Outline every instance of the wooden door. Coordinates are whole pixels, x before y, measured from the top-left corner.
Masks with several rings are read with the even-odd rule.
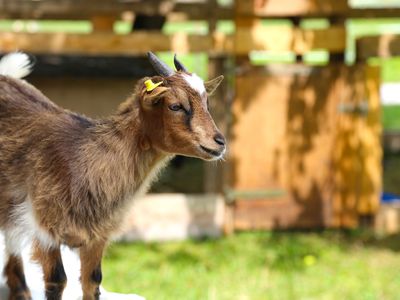
[[[327,67],[311,67],[296,65],[260,70],[242,74],[236,78],[236,97],[233,107],[234,123],[232,129],[232,136],[230,162],[231,167],[230,190],[229,196],[234,199],[234,227],[238,229],[307,228],[334,226],[354,226],[357,222],[359,213],[368,214],[373,213],[377,207],[380,185],[380,148],[379,141],[380,127],[379,116],[378,79],[376,70],[364,66],[350,67],[335,65]],[[367,112],[361,112],[365,104]]]

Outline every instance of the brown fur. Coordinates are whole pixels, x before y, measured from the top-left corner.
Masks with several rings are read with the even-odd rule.
[[[59,248],[49,249],[47,251],[43,249],[37,243],[34,246],[33,258],[41,264],[43,271],[45,286],[45,294],[47,299],[61,299],[63,291],[66,285],[66,280],[67,280],[62,261],[60,250]]]
[[[10,295],[9,299],[11,300],[28,299],[32,299],[28,288],[26,282],[23,269],[23,264],[21,256],[10,255],[4,270],[4,274],[7,278],[7,283],[9,287],[10,291]]]
[[[145,91],[144,79],[138,83],[134,94],[122,103],[116,114],[104,120],[94,120],[63,109],[57,106],[31,85],[23,81],[0,75],[0,228],[7,231],[18,225],[14,215],[20,205],[30,202],[37,225],[53,239],[57,247],[48,249],[38,240],[35,245],[35,257],[43,266],[46,288],[51,290],[48,299],[60,299],[65,283],[64,279],[54,282],[54,270],[58,271],[58,279],[62,278],[63,269],[58,246],[64,244],[73,247],[80,247],[82,266],[82,285],[85,299],[97,299],[101,275],[100,263],[104,246],[112,233],[116,231],[134,196],[145,191],[156,173],[175,153],[209,160],[214,158],[213,151],[220,154],[226,147],[215,142],[215,136],[221,136],[208,111],[206,94],[199,96],[178,73],[168,78],[157,77],[151,78],[155,82],[163,81],[162,85],[150,92]],[[168,106],[178,102],[186,111],[172,111]],[[13,272],[5,271],[12,288],[14,280]],[[8,264],[14,264],[12,258]],[[200,145],[209,150],[204,151]]]
[[[100,294],[99,287],[101,280],[101,260],[105,244],[100,242],[101,243],[94,243],[88,246],[82,248],[80,252],[81,266],[81,278],[83,293],[83,300],[97,300]]]

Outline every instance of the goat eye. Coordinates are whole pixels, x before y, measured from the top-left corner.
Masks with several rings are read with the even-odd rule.
[[[173,111],[178,111],[182,109],[182,105],[180,104],[171,104],[170,106],[169,104],[169,109]]]

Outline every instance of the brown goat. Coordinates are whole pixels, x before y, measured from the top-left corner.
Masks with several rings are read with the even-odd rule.
[[[31,299],[23,271],[21,251],[24,242],[33,242],[33,258],[42,265],[47,299],[61,299],[66,280],[60,252],[60,245],[64,244],[72,248],[79,248],[81,263],[81,280],[84,300],[98,299],[101,279],[101,260],[104,249],[111,236],[119,227],[134,198],[146,191],[157,173],[176,154],[196,157],[206,160],[220,159],[225,154],[225,140],[216,127],[208,111],[208,97],[221,82],[222,76],[205,83],[199,77],[186,71],[185,67],[175,58],[176,73],[150,52],[149,59],[160,76],[140,80],[132,96],[122,103],[115,114],[106,119],[94,120],[58,107],[34,87],[19,78],[29,73],[30,65],[28,56],[22,53],[14,53],[3,58],[0,63],[0,134],[0,228],[4,231],[8,261],[4,270],[10,291],[10,299]]]

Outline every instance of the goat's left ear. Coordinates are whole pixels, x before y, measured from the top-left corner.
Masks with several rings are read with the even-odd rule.
[[[150,91],[146,91],[144,96],[143,99],[143,103],[146,107],[150,107],[156,104],[160,101],[163,96],[170,88],[162,86],[159,86],[154,89],[155,90]]]
[[[211,96],[220,84],[224,78],[224,77],[225,76],[221,75],[204,83],[208,96]]]

